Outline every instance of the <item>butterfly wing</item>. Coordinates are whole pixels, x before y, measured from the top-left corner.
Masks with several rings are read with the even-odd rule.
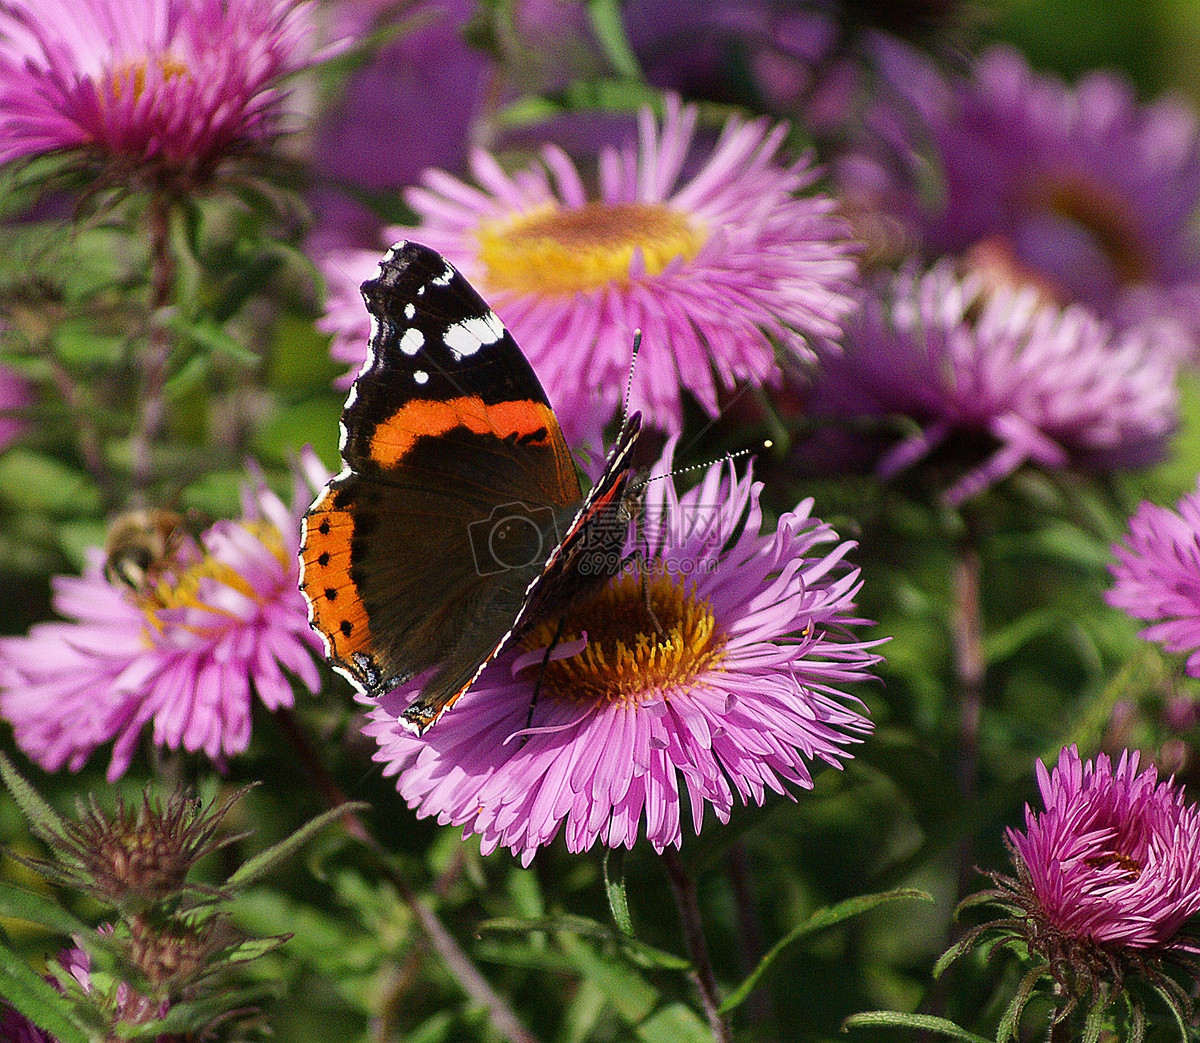
[[[470,284],[435,251],[406,241],[393,247],[362,291],[374,323],[368,357],[349,394],[342,419],[343,470],[323,491],[304,518],[301,585],[332,664],[366,694],[378,695],[432,667],[440,668],[423,689],[421,701],[440,710],[474,678],[510,633],[530,583],[557,542],[556,521],[583,499],[578,478],[559,426],[536,376],[508,331]]]

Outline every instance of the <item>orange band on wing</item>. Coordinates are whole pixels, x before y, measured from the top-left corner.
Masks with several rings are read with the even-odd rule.
[[[309,604],[311,621],[325,637],[329,656],[340,663],[351,664],[354,653],[372,654],[372,646],[367,613],[350,573],[354,521],[350,513],[335,506],[335,493],[327,489],[309,511],[304,521],[303,544],[301,549],[302,573],[301,589]]]
[[[513,436],[528,439],[527,444],[544,445],[552,441],[558,425],[553,413],[546,404],[530,400],[516,400],[487,405],[478,397],[466,396],[448,400],[412,400],[375,428],[371,438],[371,457],[376,464],[386,467],[399,463],[412,449],[418,438],[440,435],[457,428],[464,428],[476,434],[493,434],[502,438]]]

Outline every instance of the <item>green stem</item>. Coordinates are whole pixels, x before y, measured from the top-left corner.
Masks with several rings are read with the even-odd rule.
[[[173,300],[176,265],[170,242],[171,197],[163,191],[153,191],[147,204],[148,246],[150,289],[148,333],[138,361],[141,378],[137,418],[131,436],[131,478],[134,492],[143,492],[154,481],[153,447],[162,434],[166,419],[165,394],[172,338],[164,323],[163,313]]]
[[[973,806],[978,794],[979,730],[983,705],[985,668],[980,597],[981,557],[974,539],[969,534],[960,541],[952,572],[952,628],[955,675],[959,713],[957,778],[960,795],[966,807]],[[965,832],[959,848],[958,882],[960,898],[968,893],[973,874],[974,854],[973,838]]]
[[[695,884],[675,849],[669,846],[663,850],[662,858],[679,913],[686,949],[693,968],[692,973],[709,1026],[717,1043],[731,1043],[730,1027],[720,1012],[721,1004],[714,972],[709,957],[701,920]]]
[[[536,1039],[524,1026],[465,953],[431,908],[427,906],[392,865],[391,856],[369,831],[357,813],[349,812],[341,818],[347,832],[376,855],[381,870],[410,910],[429,942],[451,974],[471,999],[486,1011],[493,1030],[511,1043],[537,1043]],[[285,736],[294,748],[328,806],[338,807],[348,802],[344,793],[328,771],[289,710],[279,709],[272,715]]]

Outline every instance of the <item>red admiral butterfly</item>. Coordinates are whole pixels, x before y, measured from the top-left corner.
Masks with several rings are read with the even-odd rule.
[[[553,618],[618,572],[636,485],[628,463],[640,429],[640,414],[629,416],[597,482],[586,497],[554,412],[534,371],[503,324],[466,279],[433,249],[402,241],[385,254],[376,276],[361,287],[373,323],[368,356],[347,397],[342,418],[342,470],[319,495],[303,521],[300,582],[314,628],[323,636],[331,663],[364,693],[376,697],[426,671],[433,671],[402,719],[420,735],[469,689],[485,666],[538,624]]]

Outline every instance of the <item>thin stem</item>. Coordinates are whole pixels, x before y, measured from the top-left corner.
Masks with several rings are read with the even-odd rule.
[[[70,411],[78,448],[86,468],[99,487],[105,507],[110,508],[116,504],[116,497],[111,476],[104,458],[101,437],[89,414],[90,402],[84,390],[61,364],[52,359],[50,363],[50,374],[58,392]]]
[[[485,1010],[493,1029],[511,1043],[537,1043],[536,1039],[524,1026],[475,966],[434,912],[421,899],[392,865],[390,855],[371,834],[357,813],[351,812],[343,816],[342,821],[348,833],[376,854],[383,872],[407,906],[450,973],[473,1001]],[[348,802],[345,794],[327,770],[289,710],[280,708],[273,715],[281,730],[294,748],[328,806],[338,807]]]
[[[978,784],[979,730],[983,704],[985,664],[983,647],[980,595],[981,557],[973,539],[969,535],[960,542],[953,569],[952,584],[952,625],[955,674],[959,707],[958,764],[958,787],[965,806],[969,807],[976,801]],[[970,835],[964,835],[959,852],[959,896],[966,895],[973,873],[973,842]]]
[[[694,882],[674,848],[668,846],[663,851],[662,858],[679,913],[686,949],[693,968],[692,973],[709,1026],[717,1043],[730,1043],[732,1037],[727,1021],[720,1012],[720,1001],[714,973],[709,957],[703,930]]]
[[[171,199],[165,192],[153,191],[147,204],[148,246],[150,273],[150,309],[147,338],[139,359],[141,385],[138,403],[138,414],[131,437],[132,486],[137,492],[146,489],[154,479],[153,446],[162,433],[166,413],[164,396],[171,346],[170,334],[163,323],[163,310],[172,302],[176,267],[170,241]]]
[[[757,904],[755,900],[751,866],[742,841],[737,839],[730,846],[728,854],[728,877],[737,912],[740,965],[739,969],[743,976],[749,975],[758,964],[766,951],[760,925]],[[749,1021],[759,1025],[768,1024],[773,1018],[771,996],[767,990],[757,989],[747,998],[744,1009]]]

